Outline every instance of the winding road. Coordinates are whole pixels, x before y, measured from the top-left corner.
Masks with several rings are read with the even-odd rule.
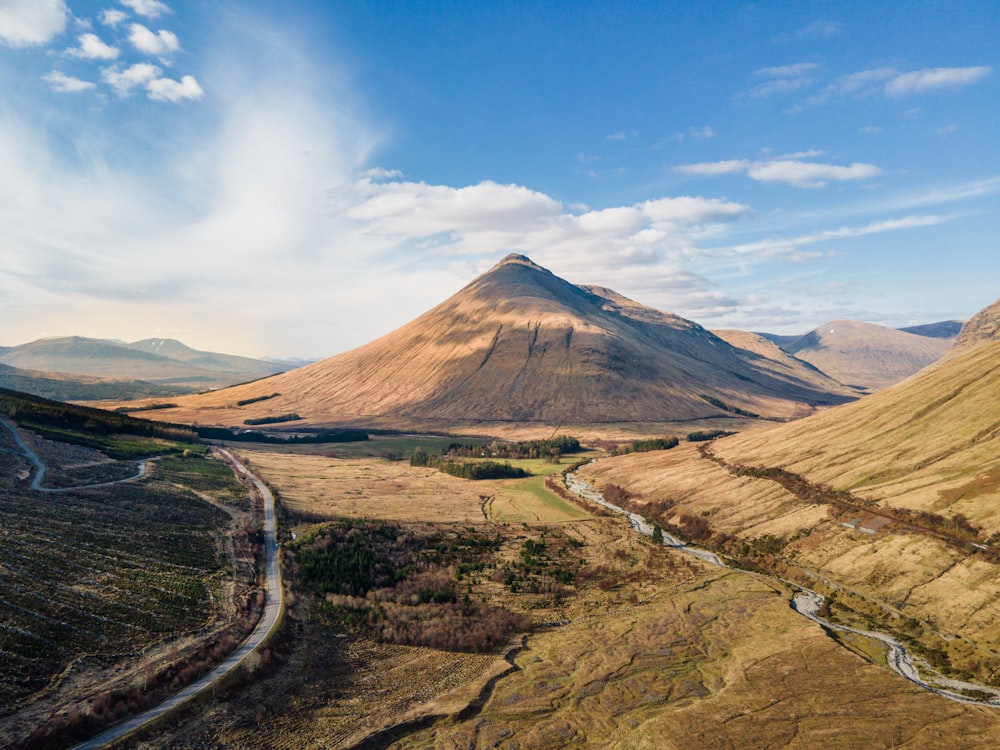
[[[41,486],[46,473],[46,466],[34,452],[25,442],[15,427],[5,420],[0,419],[0,425],[8,430],[19,449],[19,453],[25,457],[33,466],[35,470],[33,479],[30,485],[31,490],[48,493],[63,493],[82,489],[99,488],[139,480],[150,472],[150,462],[145,460],[139,462],[136,474],[117,480],[58,488],[47,488]]]
[[[932,693],[956,702],[994,708],[1000,707],[1000,690],[972,683],[950,680],[946,683],[958,690],[976,691],[995,696],[987,700],[973,698],[931,683],[923,678],[903,645],[891,637],[874,631],[866,631],[833,623],[817,615],[825,597],[791,581],[751,571],[743,571],[753,575],[790,586],[798,590],[790,603],[793,611],[815,622],[828,631],[848,632],[880,641],[889,647],[886,656],[888,666],[908,681]],[[630,523],[637,532],[651,537],[654,528],[641,515],[630,512],[608,501],[586,481],[568,472],[565,476],[567,489],[585,499],[596,503],[614,512],[627,516]],[[664,545],[677,549],[717,566],[727,567],[718,556],[708,551],[690,547],[674,537],[664,532]]]
[[[276,629],[279,623],[284,601],[276,534],[276,521],[273,495],[267,486],[228,450],[217,448],[215,453],[229,463],[239,479],[248,479],[263,498],[266,563],[265,605],[263,613],[254,630],[229,657],[201,678],[156,706],[74,747],[78,750],[99,748],[118,740],[165,715],[174,709],[215,686],[225,676],[241,665]],[[29,488],[43,492],[66,492],[74,490],[108,486],[137,480],[148,474],[148,461],[140,462],[138,474],[120,480],[63,488],[44,488],[40,486],[44,478],[46,470],[45,464],[26,444],[15,427],[5,420],[0,420],[0,425],[10,432],[20,452],[35,468],[35,476]]]
[[[273,494],[266,485],[229,451],[219,448],[215,451],[232,466],[238,477],[248,479],[260,493],[263,499],[266,560],[266,600],[263,614],[253,632],[227,659],[201,678],[158,705],[120,724],[85,742],[75,746],[74,750],[89,750],[96,749],[115,741],[162,717],[179,706],[213,688],[225,676],[240,666],[277,628],[284,603],[276,536],[276,524]]]

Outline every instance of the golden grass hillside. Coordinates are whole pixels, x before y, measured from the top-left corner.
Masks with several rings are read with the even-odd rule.
[[[355,515],[365,506],[371,518],[431,518],[439,512],[452,519],[440,527],[498,536],[497,564],[513,561],[530,544],[573,539],[563,553],[579,560],[579,573],[559,594],[512,590],[485,573],[468,577],[471,595],[529,614],[534,624],[499,654],[469,654],[381,643],[354,631],[336,629],[303,594],[291,616],[297,633],[293,651],[278,671],[135,744],[142,747],[341,748],[461,748],[512,747],[567,748],[672,748],[817,747],[831,748],[982,747],[1000,732],[1000,714],[944,701],[840,646],[815,625],[788,608],[790,589],[749,574],[716,568],[636,535],[621,518],[600,514],[551,516],[552,509],[539,494],[518,496],[521,507],[544,522],[494,520],[481,514],[476,484],[375,458],[338,459],[252,452],[251,460],[294,508],[304,503],[331,515]],[[436,521],[398,522],[429,529]],[[436,495],[435,505],[415,499]],[[791,504],[777,495],[770,502]]]
[[[721,458],[738,463],[783,468],[858,495],[899,506],[949,515],[960,513],[990,534],[1000,531],[1000,342],[988,342],[965,348],[893,388],[799,422],[719,440],[713,450]]]

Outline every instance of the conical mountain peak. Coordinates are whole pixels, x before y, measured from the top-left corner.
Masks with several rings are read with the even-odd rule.
[[[293,412],[312,422],[433,429],[492,424],[590,425],[603,423],[670,422],[752,413],[788,418],[809,404],[835,403],[850,397],[848,390],[833,381],[817,382],[816,374],[785,369],[729,344],[691,321],[646,307],[603,287],[579,287],[513,252],[451,297],[404,326],[364,346],[280,376],[192,398],[187,408],[211,409],[211,420],[241,424],[248,418]]]
[[[498,268],[505,265],[514,264],[524,265],[537,270],[548,272],[548,270],[537,264],[525,255],[517,253],[511,253],[501,259],[494,268]]]

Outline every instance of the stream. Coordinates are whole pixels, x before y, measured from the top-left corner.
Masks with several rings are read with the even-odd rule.
[[[793,611],[817,623],[826,630],[851,633],[876,640],[888,646],[886,661],[890,668],[905,679],[932,693],[959,703],[1000,708],[1000,689],[967,682],[936,677],[936,684],[932,684],[922,677],[912,658],[903,645],[893,638],[882,633],[867,631],[833,623],[818,616],[825,597],[791,581],[750,571],[741,571],[798,589],[790,604]],[[628,511],[608,501],[590,484],[573,473],[566,473],[565,478],[567,489],[582,498],[595,503],[615,513],[626,516],[635,532],[652,537],[654,526],[639,514]],[[691,547],[667,532],[663,532],[663,544],[720,567],[729,567],[715,554],[706,550]],[[967,690],[994,695],[989,700],[975,699],[954,690]]]

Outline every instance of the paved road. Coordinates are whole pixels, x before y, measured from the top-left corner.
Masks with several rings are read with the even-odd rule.
[[[74,750],[95,749],[122,738],[204,692],[214,687],[223,676],[235,669],[270,636],[277,626],[283,603],[283,594],[276,538],[276,526],[273,494],[262,481],[248,470],[246,466],[228,451],[218,448],[216,452],[231,464],[238,476],[248,478],[263,496],[267,579],[266,584],[266,601],[263,615],[252,633],[228,658],[209,673],[157,706],[129,720],[110,729],[86,742],[77,745]]]

